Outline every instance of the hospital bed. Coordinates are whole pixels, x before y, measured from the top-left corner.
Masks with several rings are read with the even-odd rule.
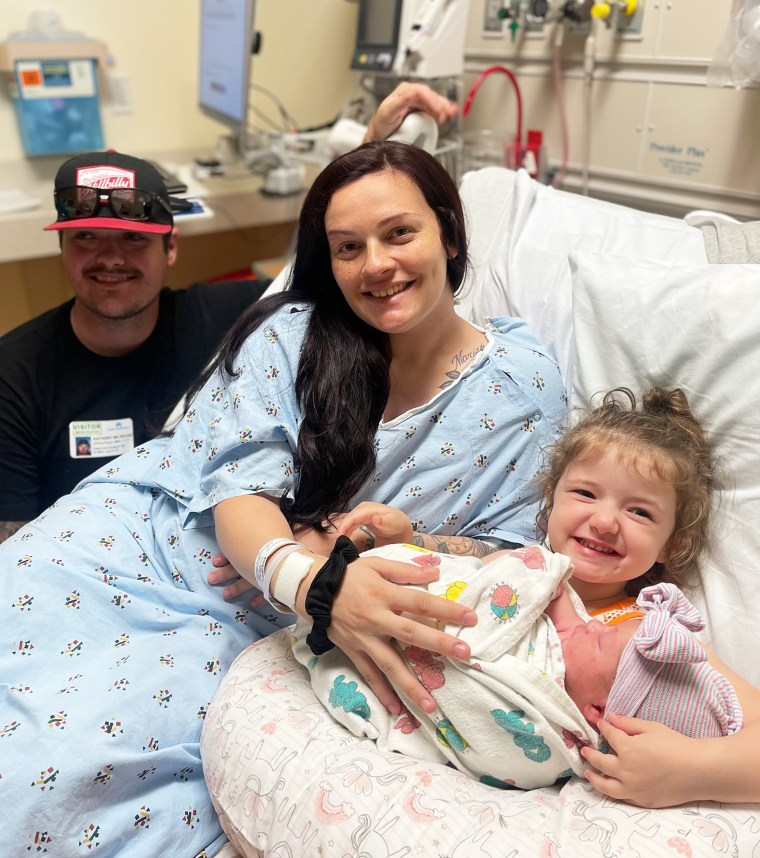
[[[599,392],[623,384],[639,392],[654,384],[683,387],[712,438],[721,469],[712,552],[703,564],[701,593],[692,594],[707,620],[706,641],[724,660],[756,684],[760,684],[760,578],[756,568],[760,550],[757,522],[760,518],[760,265],[744,263],[742,253],[714,265],[708,256],[702,230],[679,219],[648,214],[539,186],[525,174],[489,167],[465,176],[461,187],[470,226],[472,267],[458,310],[474,320],[505,313],[524,317],[540,338],[554,345],[574,407],[586,404]],[[760,856],[760,805],[701,802],[663,810],[647,810],[610,800],[576,777],[553,787],[528,791],[502,790],[473,781],[453,769],[378,750],[370,740],[355,738],[332,720],[313,696],[306,671],[291,655],[286,631],[248,647],[234,662],[208,712],[201,742],[206,778],[230,843],[222,854],[226,856],[365,856],[369,858],[510,858],[544,856],[647,858],[654,856]],[[747,224],[749,248],[757,238],[757,224]]]

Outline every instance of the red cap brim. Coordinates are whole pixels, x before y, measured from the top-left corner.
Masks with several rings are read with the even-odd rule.
[[[174,228],[169,224],[160,224],[144,221],[132,221],[118,218],[104,217],[89,218],[75,219],[51,223],[43,228],[44,231],[51,230],[84,229],[111,229],[131,232],[157,234],[167,234]]]

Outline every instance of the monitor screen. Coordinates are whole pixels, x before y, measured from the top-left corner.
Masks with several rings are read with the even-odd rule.
[[[398,36],[403,0],[360,0],[356,42],[350,68],[374,72],[389,72],[392,68],[397,49]]]
[[[394,47],[397,39],[398,12],[399,2],[390,2],[390,0],[371,0],[362,5],[362,13],[359,20],[359,33],[357,41],[366,46],[375,46]]]
[[[201,0],[200,43],[199,106],[204,113],[240,132],[245,132],[248,107],[251,56],[253,47],[255,0]]]

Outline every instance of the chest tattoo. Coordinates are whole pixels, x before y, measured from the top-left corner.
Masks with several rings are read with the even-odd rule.
[[[440,385],[440,389],[442,390],[453,384],[460,376],[465,368],[478,354],[484,350],[485,344],[480,345],[466,352],[461,350],[454,355],[451,360],[454,369],[445,372],[447,379]]]

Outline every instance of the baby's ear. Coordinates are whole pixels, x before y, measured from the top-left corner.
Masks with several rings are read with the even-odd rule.
[[[589,703],[588,703],[582,707],[582,714],[593,728],[598,730],[597,723],[604,718],[605,706]]]

